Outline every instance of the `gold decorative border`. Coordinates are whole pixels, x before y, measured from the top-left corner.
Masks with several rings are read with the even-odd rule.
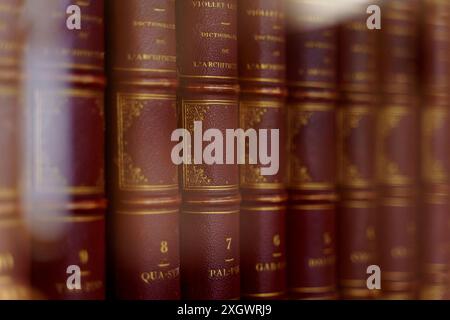
[[[249,171],[253,165],[258,171],[261,169],[261,165],[256,165],[244,164],[240,169],[240,184],[241,188],[252,189],[258,189],[256,190],[265,189],[278,190],[283,189],[286,187],[284,183],[280,182],[269,182],[265,181],[266,177],[261,175],[260,172],[255,173],[260,177],[258,179],[262,181],[260,182],[251,181],[246,183],[246,175],[248,169]],[[252,129],[251,126],[252,124],[245,123],[246,110],[253,108],[257,110],[260,109],[265,110],[270,108],[279,109],[283,109],[284,103],[280,101],[262,100],[245,100],[240,102],[240,125],[244,130],[248,129]],[[254,120],[257,121],[260,115],[261,117],[260,121],[265,114],[261,114],[256,116]],[[247,154],[247,147],[246,152]]]
[[[104,191],[104,185],[82,186],[49,186],[45,184],[45,180],[42,173],[43,155],[41,147],[43,142],[42,140],[43,126],[42,111],[46,103],[43,98],[46,95],[62,96],[88,98],[95,98],[101,100],[102,103],[101,108],[101,112],[103,116],[104,96],[103,91],[75,89],[61,89],[57,90],[49,90],[45,92],[39,90],[35,92],[36,111],[35,112],[34,146],[35,152],[34,169],[35,185],[39,191],[57,193],[65,193],[75,195],[81,195],[102,194]]]
[[[187,105],[192,104],[203,106],[215,105],[234,106],[239,109],[239,101],[235,100],[186,100],[182,99],[181,105],[182,113],[182,127],[186,129],[189,127],[186,121],[186,113]],[[229,185],[217,185],[191,186],[187,184],[188,179],[187,172],[189,167],[195,167],[198,165],[190,164],[183,164],[182,171],[183,169],[183,186],[184,190],[189,191],[195,191],[202,190],[211,191],[226,190],[239,189],[239,184]]]
[[[126,93],[118,92],[116,96],[117,100],[117,110],[118,132],[117,140],[118,146],[118,158],[119,182],[118,180],[119,190],[128,191],[157,191],[174,190],[178,189],[178,184],[171,184],[167,185],[157,184],[134,184],[132,185],[126,184],[124,167],[125,169],[125,143],[124,134],[125,130],[124,128],[125,124],[123,114],[124,116],[124,109],[125,103],[122,103],[128,98],[136,100],[143,100],[147,101],[156,100],[175,101],[176,95],[164,94],[131,93]]]

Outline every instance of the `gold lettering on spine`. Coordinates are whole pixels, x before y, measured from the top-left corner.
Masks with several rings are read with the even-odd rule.
[[[231,63],[216,61],[193,61],[193,66],[196,68],[213,68],[222,69],[233,70],[237,70],[237,64],[235,63]]]
[[[227,3],[222,1],[200,1],[192,0],[192,6],[197,9],[224,9],[235,10],[237,9],[235,5],[231,3]]]
[[[235,266],[227,268],[209,269],[208,271],[208,275],[210,279],[217,279],[226,278],[232,276],[237,275],[240,273],[240,269],[238,265],[236,266]]]

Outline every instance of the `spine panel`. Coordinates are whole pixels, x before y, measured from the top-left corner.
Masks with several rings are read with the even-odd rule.
[[[240,184],[243,201],[241,209],[241,257],[242,269],[241,290],[244,298],[253,299],[271,299],[283,297],[286,289],[286,251],[285,219],[287,194],[285,188],[285,108],[286,89],[285,84],[286,59],[285,52],[285,22],[284,1],[261,0],[239,1],[238,13],[239,33],[239,73],[241,89],[240,112],[240,127],[245,130],[252,129],[259,133],[261,129],[279,130],[279,141],[268,140],[268,145],[278,144],[279,155],[278,172],[273,175],[261,175],[261,164],[249,164],[249,149],[246,155],[246,164],[240,167]],[[272,135],[270,130],[268,136]]]
[[[188,299],[235,299],[240,297],[239,222],[239,173],[237,164],[206,164],[201,154],[207,145],[204,141],[201,146],[197,145],[190,149],[192,162],[183,164],[180,171],[183,201],[181,216],[181,266],[183,270],[182,285],[182,297]],[[196,122],[200,122],[204,133],[207,129],[218,129],[224,138],[228,129],[236,129],[238,125],[238,101],[237,20],[237,0],[229,0],[218,2],[213,5],[203,1],[190,1],[176,0],[177,11],[178,67],[180,82],[178,101],[180,126],[188,131],[194,142],[195,136],[194,130]]]
[[[293,298],[321,299],[336,298],[336,227],[335,223],[336,207],[336,153],[335,149],[336,125],[336,79],[337,33],[334,27],[326,26],[327,20],[319,15],[309,20],[307,12],[319,12],[325,4],[322,0],[314,3],[308,1],[287,1],[288,29],[288,63],[287,72],[289,91],[288,109],[289,173],[289,203],[287,219],[288,233],[287,247],[288,261],[288,290]]]
[[[177,85],[176,72],[176,51],[175,2],[171,0],[139,0],[125,1],[119,0],[109,2],[108,16],[111,23],[109,49],[109,75],[111,79],[109,93],[111,112],[109,119],[111,134],[109,157],[110,161],[109,171],[113,188],[109,191],[112,201],[113,224],[110,236],[113,243],[112,253],[114,262],[113,281],[115,296],[121,299],[180,299],[179,212],[178,171],[170,156],[174,144],[170,140],[172,133],[177,127],[176,90]]]

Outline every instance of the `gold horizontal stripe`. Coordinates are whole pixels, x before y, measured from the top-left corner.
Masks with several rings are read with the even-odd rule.
[[[60,74],[54,76],[55,80],[67,81],[68,82],[75,83],[90,84],[105,85],[105,78],[101,76],[82,75],[66,74]]]
[[[137,211],[121,211],[123,210],[116,211],[116,214],[123,215],[135,215],[139,216],[146,215],[157,215],[168,214],[179,213],[179,210],[177,209],[173,210],[145,210],[140,211],[136,210]]]
[[[178,198],[173,199],[169,198],[165,199],[143,199],[125,200],[121,200],[120,203],[128,204],[145,205],[160,205],[162,204],[169,205],[171,204],[176,205],[180,203],[180,199]]]
[[[103,71],[104,69],[104,67],[96,65],[84,64],[64,63],[61,63],[57,64],[53,64],[49,65],[49,67],[62,68],[68,68],[86,70],[92,70]]]
[[[249,108],[252,107],[256,107],[275,108],[281,108],[283,107],[283,103],[276,101],[272,101],[252,100],[241,100],[240,104],[242,108],[243,107]]]
[[[268,298],[281,296],[285,294],[285,292],[282,291],[280,292],[259,293],[242,293],[243,297],[254,298]]]
[[[247,77],[240,77],[239,80],[242,81],[246,82],[247,81],[261,82],[276,83],[284,83],[287,81],[283,78],[267,78],[259,77],[255,78]]]
[[[71,223],[69,222],[78,223],[93,222],[100,221],[105,219],[105,215],[99,215],[91,216],[88,215],[84,216],[41,216],[35,217],[35,219],[40,221],[55,222],[62,222]]]
[[[5,96],[14,96],[18,94],[19,92],[19,91],[16,87],[4,86],[0,86],[0,95]]]
[[[308,92],[297,92],[292,94],[293,97],[319,98],[326,99],[333,99],[337,98],[337,94],[333,92],[318,92],[310,91]]]
[[[215,191],[226,190],[234,190],[232,189],[238,190],[238,185],[224,185],[220,186],[195,186],[197,187],[189,186],[184,186],[183,190],[190,191],[203,190],[210,191],[217,190]]]
[[[171,69],[164,69],[146,68],[134,68],[118,67],[114,67],[113,70],[118,71],[137,72],[146,72],[165,73],[175,73],[176,71],[177,70]]]
[[[92,200],[92,201],[70,202],[66,203],[62,200],[61,203],[54,202],[54,203],[39,204],[39,208],[42,210],[50,209],[51,210],[89,210],[102,209],[106,209],[107,205],[107,204],[106,200]],[[31,207],[30,210],[32,209]]]
[[[240,197],[229,197],[231,198],[226,198],[220,199],[222,198],[215,199],[195,200],[186,199],[185,202],[185,203],[190,204],[206,204],[204,205],[213,204],[236,204],[236,205],[240,203]]]
[[[205,99],[201,100],[183,100],[182,102],[183,106],[190,104],[201,105],[206,105],[215,104],[219,105],[223,104],[226,105],[233,104],[237,104],[238,102],[238,100],[212,100]]]
[[[241,208],[242,210],[253,211],[280,211],[285,210],[288,208],[285,206],[272,206],[260,207],[256,207],[242,206]]]
[[[19,194],[17,190],[13,188],[0,188],[0,199],[8,199],[16,197]],[[0,94],[2,93],[0,87]]]
[[[319,88],[332,89],[336,88],[336,84],[333,82],[305,81],[298,81],[296,82],[288,82],[288,86],[297,87],[306,87]]]
[[[243,201],[254,202],[267,202],[275,204],[282,203],[286,202],[288,200],[288,196],[286,195],[260,195],[248,194],[244,194],[242,195]]]
[[[174,87],[177,85],[173,82],[167,81],[156,81],[144,80],[140,81],[136,80],[134,81],[120,81],[120,84],[132,85],[147,86],[153,86]]]
[[[203,215],[220,215],[235,214],[240,212],[239,210],[223,211],[190,211],[182,210],[182,213],[188,214]]]
[[[296,108],[297,109],[301,109],[298,111],[302,111],[323,112],[327,112],[336,110],[336,106],[332,103],[296,103],[290,105]]]
[[[180,187],[176,184],[172,184],[174,185],[151,185],[131,186],[123,186],[119,188],[122,191],[136,192],[143,191],[159,191],[174,190],[178,190],[179,188]]]
[[[213,76],[195,75],[187,75],[179,74],[179,77],[182,78],[193,78],[210,79],[223,79],[238,80],[238,78],[237,77],[223,76]]]
[[[280,183],[262,183],[256,184],[248,183],[250,184],[245,183],[241,183],[241,188],[259,190],[267,189],[272,190],[276,190],[285,189],[286,187],[284,184]]]
[[[334,194],[319,194],[315,195],[295,195],[290,198],[291,199],[295,201],[296,200],[305,200],[318,201],[322,200],[329,201],[336,201],[338,198],[338,196]]]
[[[23,224],[24,222],[23,220],[19,219],[8,219],[6,220],[0,220],[0,228],[4,228],[15,227]]]
[[[298,293],[325,293],[332,292],[336,290],[336,287],[334,286],[320,286],[318,287],[305,287],[289,288],[290,293],[291,292]]]
[[[118,98],[129,97],[136,100],[174,100],[176,99],[176,95],[166,94],[157,94],[139,93],[135,93],[117,92],[116,94]]]
[[[316,183],[303,183],[299,184],[293,183],[289,185],[289,189],[299,190],[303,190],[324,191],[334,190],[335,189],[335,185],[331,183],[323,182],[324,183],[318,182]]]
[[[342,288],[341,291],[342,295],[347,298],[354,298],[359,299],[357,298],[366,299],[374,299],[380,296],[381,294],[381,290],[370,290],[366,288]]]

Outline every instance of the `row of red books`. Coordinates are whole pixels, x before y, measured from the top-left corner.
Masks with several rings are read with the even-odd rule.
[[[1,0],[0,5],[0,251],[0,298],[102,299],[106,296],[122,299],[373,299],[448,299],[450,291],[450,2],[435,0],[392,0],[378,3],[369,10],[359,4],[345,6],[322,0],[142,0],[78,1],[60,0]],[[263,164],[175,164],[171,156],[176,142],[170,139],[177,127],[193,133],[195,121],[201,121],[204,129],[278,129],[280,138],[279,169],[274,175],[262,175]],[[370,23],[379,20],[381,29],[372,28]]]

